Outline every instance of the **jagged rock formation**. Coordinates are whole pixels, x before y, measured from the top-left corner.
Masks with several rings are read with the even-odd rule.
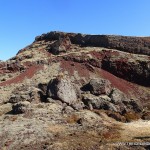
[[[14,150],[47,149],[51,150],[60,149],[86,149],[106,149],[110,148],[117,149],[136,149],[137,147],[112,145],[112,142],[120,141],[148,142],[150,138],[143,138],[142,136],[148,137],[150,133],[149,131],[150,105],[150,88],[150,37],[132,37],[108,35],[88,35],[71,33],[55,32],[51,32],[46,34],[36,37],[34,42],[30,45],[19,51],[16,56],[5,62],[0,61],[0,140],[0,148],[5,149]],[[138,148],[149,149],[148,145],[141,147],[139,144]],[[142,125],[145,129],[140,130]],[[138,121],[142,119],[146,121]],[[126,122],[132,122],[127,124]]]
[[[55,32],[49,32],[51,33],[44,34],[40,36],[36,37],[36,41],[48,40],[52,41],[61,39],[60,38],[60,37],[63,38],[67,37],[71,40],[72,44],[76,44],[80,45],[84,47],[90,46],[97,47],[102,47],[124,51],[139,54],[143,54],[150,55],[150,37],[132,37],[124,36],[106,35],[87,35],[78,33],[78,34],[73,33]]]

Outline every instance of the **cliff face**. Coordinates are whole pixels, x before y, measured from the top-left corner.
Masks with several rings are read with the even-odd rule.
[[[143,122],[139,122],[139,127],[133,123],[126,127],[126,122],[130,122],[138,119],[149,120],[150,114],[150,101],[149,103],[150,91],[150,41],[150,37],[134,37],[107,35],[90,35],[59,32],[50,32],[37,37],[33,43],[19,51],[16,56],[5,62],[0,62],[0,129],[0,138],[1,139],[0,147],[7,149],[50,149],[107,149],[113,141],[131,141],[129,140],[137,141],[136,137],[141,137],[141,143],[143,139],[141,136],[149,134],[147,131],[135,132],[141,127]],[[144,125],[146,130],[149,126],[149,121]],[[135,130],[130,130],[130,126],[135,126]],[[130,137],[125,134],[131,132]],[[124,146],[123,149],[129,146]],[[106,141],[108,145],[104,144]]]
[[[150,37],[134,37],[124,36],[106,35],[90,35],[82,34],[78,33],[78,34],[73,33],[55,32],[49,32],[51,33],[44,34],[35,38],[36,41],[47,40],[58,40],[61,36],[62,38],[66,36],[70,38],[70,39],[73,44],[77,44],[84,47],[90,46],[97,47],[102,47],[106,48],[115,49],[122,51],[138,54],[150,55]]]

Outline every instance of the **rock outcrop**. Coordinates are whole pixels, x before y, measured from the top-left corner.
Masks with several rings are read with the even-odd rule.
[[[86,46],[101,47],[110,48],[133,53],[140,54],[150,55],[150,37],[134,37],[124,36],[106,35],[90,35],[82,34],[78,33],[78,34],[73,33],[55,32],[50,32],[46,34],[44,34],[35,38],[36,41],[47,40],[52,40],[50,41],[59,40],[60,37],[64,37],[68,36],[73,44],[78,44],[82,46]]]
[[[71,42],[69,37],[61,37],[63,38],[59,37],[59,39],[48,47],[47,46],[47,50],[53,54],[57,55],[63,52],[67,52],[65,51],[69,50],[70,46],[71,46]]]

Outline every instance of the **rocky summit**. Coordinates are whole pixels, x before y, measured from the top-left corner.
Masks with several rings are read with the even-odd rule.
[[[150,149],[150,57],[150,37],[136,37],[109,35],[92,35],[58,32],[50,32],[36,37],[33,43],[22,49],[12,58],[6,61],[0,61],[0,150],[91,150],[146,150]]]

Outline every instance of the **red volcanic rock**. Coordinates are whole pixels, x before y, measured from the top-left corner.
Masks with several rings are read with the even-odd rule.
[[[117,59],[111,59],[111,57],[109,58],[104,58],[102,61],[102,69],[106,70],[115,75],[125,79],[142,85],[149,86],[150,84],[150,79],[149,81],[150,75],[150,62],[148,61],[133,61],[131,62],[127,59],[129,58],[123,59],[124,58],[120,59],[116,58]]]
[[[0,83],[0,86],[11,85],[9,84],[15,83],[13,84],[20,83],[26,78],[30,78],[28,79],[32,78],[37,71],[42,69],[44,67],[41,65],[36,65],[38,66],[34,65],[36,66],[32,66],[24,72],[17,76],[11,79],[4,82]]]

